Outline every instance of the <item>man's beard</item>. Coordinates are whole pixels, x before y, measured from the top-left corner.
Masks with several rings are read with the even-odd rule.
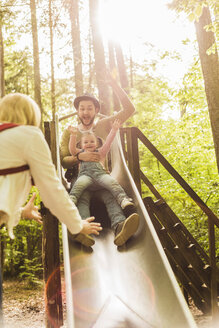
[[[95,117],[94,115],[94,117],[90,119],[89,123],[87,124],[83,122],[83,118],[81,118],[79,117],[80,122],[81,120],[82,125],[87,126],[85,127],[92,125],[94,121]]]

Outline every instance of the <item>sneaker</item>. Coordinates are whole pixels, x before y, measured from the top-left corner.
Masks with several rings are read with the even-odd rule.
[[[95,243],[95,239],[90,236],[86,234],[79,233],[75,235],[70,235],[70,239],[74,241],[78,242],[87,247],[90,247],[94,245]]]
[[[126,243],[127,240],[137,231],[139,224],[139,216],[137,213],[133,213],[135,214],[130,215],[126,220],[118,224],[115,231],[115,235],[114,244],[118,246],[121,246]]]
[[[129,206],[129,207],[132,206],[133,208],[134,204],[135,203],[131,202],[133,201],[127,198],[124,198],[121,203],[120,206],[121,204],[122,209],[124,209]]]

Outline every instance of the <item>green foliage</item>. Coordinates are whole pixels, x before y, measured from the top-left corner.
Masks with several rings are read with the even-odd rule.
[[[219,182],[213,141],[208,111],[206,103],[204,88],[199,62],[195,60],[194,64],[184,78],[181,87],[175,90],[171,88],[162,80],[152,78],[146,74],[145,80],[138,84],[133,94],[136,100],[137,114],[132,119],[132,123],[139,128],[199,196],[218,217],[219,215],[218,202]],[[170,206],[201,245],[209,254],[208,235],[208,227],[207,218],[195,203],[141,142],[139,142],[140,166],[143,172]],[[142,185],[143,197],[150,196],[154,198],[147,186]],[[217,252],[217,256],[219,256],[219,229],[216,228]]]
[[[7,232],[5,227],[1,229],[1,238],[5,246],[4,249],[4,263],[3,272],[4,276],[10,277],[23,276],[27,277],[30,282],[35,283],[37,280],[37,278],[42,278],[42,226],[36,222],[32,220],[21,220],[19,224],[14,228],[15,239],[11,240],[8,236]],[[39,206],[40,202],[39,192],[36,187],[32,187],[29,197],[30,198],[33,192],[36,192],[37,196],[35,200],[35,205]]]
[[[23,271],[19,274],[19,278],[25,279],[27,282],[29,287],[31,288],[38,285],[41,285],[41,281],[39,278],[43,279],[42,278],[42,267],[41,263],[37,263],[37,259],[33,258],[34,259],[29,259],[25,258],[24,261],[24,265],[19,268]]]
[[[216,44],[213,45],[211,50],[209,50],[209,54],[212,50],[213,53],[216,49],[216,45],[217,44],[218,47],[219,35],[219,22],[218,18],[219,14],[219,2],[214,0],[198,0],[200,1],[194,0],[172,0],[172,2],[167,6],[171,9],[172,9],[176,12],[181,13],[185,13],[190,21],[193,22],[198,21],[201,15],[202,15],[203,9],[205,7],[209,7],[211,14],[212,24],[208,25],[206,25],[206,30],[210,30],[214,32],[215,34],[216,39]]]
[[[219,181],[216,167],[214,149],[205,96],[203,81],[199,61],[194,57],[194,63],[184,78],[180,86],[173,87],[169,85],[165,78],[157,74],[157,68],[169,60],[177,61],[181,59],[179,53],[160,52],[152,45],[148,45],[144,55],[146,59],[142,67],[137,63],[133,63],[134,79],[134,86],[132,94],[137,111],[131,123],[139,128],[167,159],[215,214],[219,216],[218,201]],[[6,93],[15,92],[22,92],[33,96],[33,67],[29,3],[22,6],[12,6],[16,1],[6,0],[1,3],[11,5],[1,12],[1,21],[3,25],[5,59],[5,79]],[[139,144],[141,168],[146,175],[204,249],[208,252],[207,219],[196,205],[143,145]],[[15,240],[10,240],[4,227],[0,230],[5,246],[5,257],[4,274],[8,276],[26,278],[31,284],[37,283],[37,279],[42,277],[41,249],[42,245],[42,226],[32,221],[22,220],[14,230],[15,234]],[[59,41],[55,46],[56,84],[56,104],[58,115],[63,116],[73,111],[74,87],[72,53],[72,48],[69,35],[70,30],[63,2],[58,0],[54,15],[55,35]],[[38,14],[39,40],[41,75],[42,102],[44,110],[43,120],[51,120],[51,86],[50,73],[48,66],[50,49],[48,23],[48,4],[42,2],[37,7]],[[173,0],[170,7],[180,13],[184,12],[188,18],[195,20],[199,18],[205,3],[209,5],[213,14],[217,18],[219,13],[219,7],[214,0],[203,1],[191,0]],[[84,37],[85,46],[84,57],[87,63],[83,67],[85,73],[84,80],[89,87],[88,64],[92,55],[86,48],[89,44],[88,40]],[[219,32],[218,19],[215,19],[212,26],[205,27],[214,29],[218,38]],[[77,121],[75,116],[70,120],[62,121],[60,125],[62,129],[68,124]],[[37,191],[36,205],[40,206],[40,197],[37,189],[33,187],[30,194]],[[144,196],[152,195],[146,186],[142,186]],[[29,40],[28,47],[23,47],[22,36]],[[217,248],[218,253],[219,236],[217,228],[216,232]],[[58,75],[60,66],[66,74]],[[191,47],[189,40],[185,40],[184,45]],[[63,17],[66,21],[60,25]]]
[[[4,59],[5,63],[5,87],[7,93],[15,92],[19,92],[28,94],[33,95],[33,81],[32,77],[33,75],[33,71],[31,61],[31,57],[30,53],[27,49],[23,51],[13,50],[14,45],[12,44],[7,46]]]

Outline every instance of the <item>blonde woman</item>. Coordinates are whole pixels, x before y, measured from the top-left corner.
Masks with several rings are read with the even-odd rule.
[[[0,160],[0,224],[5,223],[8,229],[9,236],[13,238],[13,227],[17,225],[20,219],[22,210],[22,206],[25,202],[31,189],[31,176],[39,190],[42,200],[45,205],[61,222],[65,224],[70,232],[78,235],[78,241],[87,246],[92,246],[93,240],[88,234],[98,234],[101,229],[99,223],[92,222],[95,218],[90,218],[82,221],[79,213],[76,207],[71,201],[66,190],[58,179],[55,168],[52,162],[50,151],[43,134],[39,128],[41,116],[40,110],[37,104],[28,96],[18,93],[7,95],[0,100],[0,131],[0,151],[1,155]]]

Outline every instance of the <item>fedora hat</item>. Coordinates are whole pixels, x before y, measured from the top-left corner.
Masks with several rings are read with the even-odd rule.
[[[87,100],[91,100],[94,104],[96,108],[100,109],[100,104],[98,100],[92,95],[88,93],[85,93],[84,95],[76,97],[74,100],[74,106],[77,110],[80,102],[80,101]]]

